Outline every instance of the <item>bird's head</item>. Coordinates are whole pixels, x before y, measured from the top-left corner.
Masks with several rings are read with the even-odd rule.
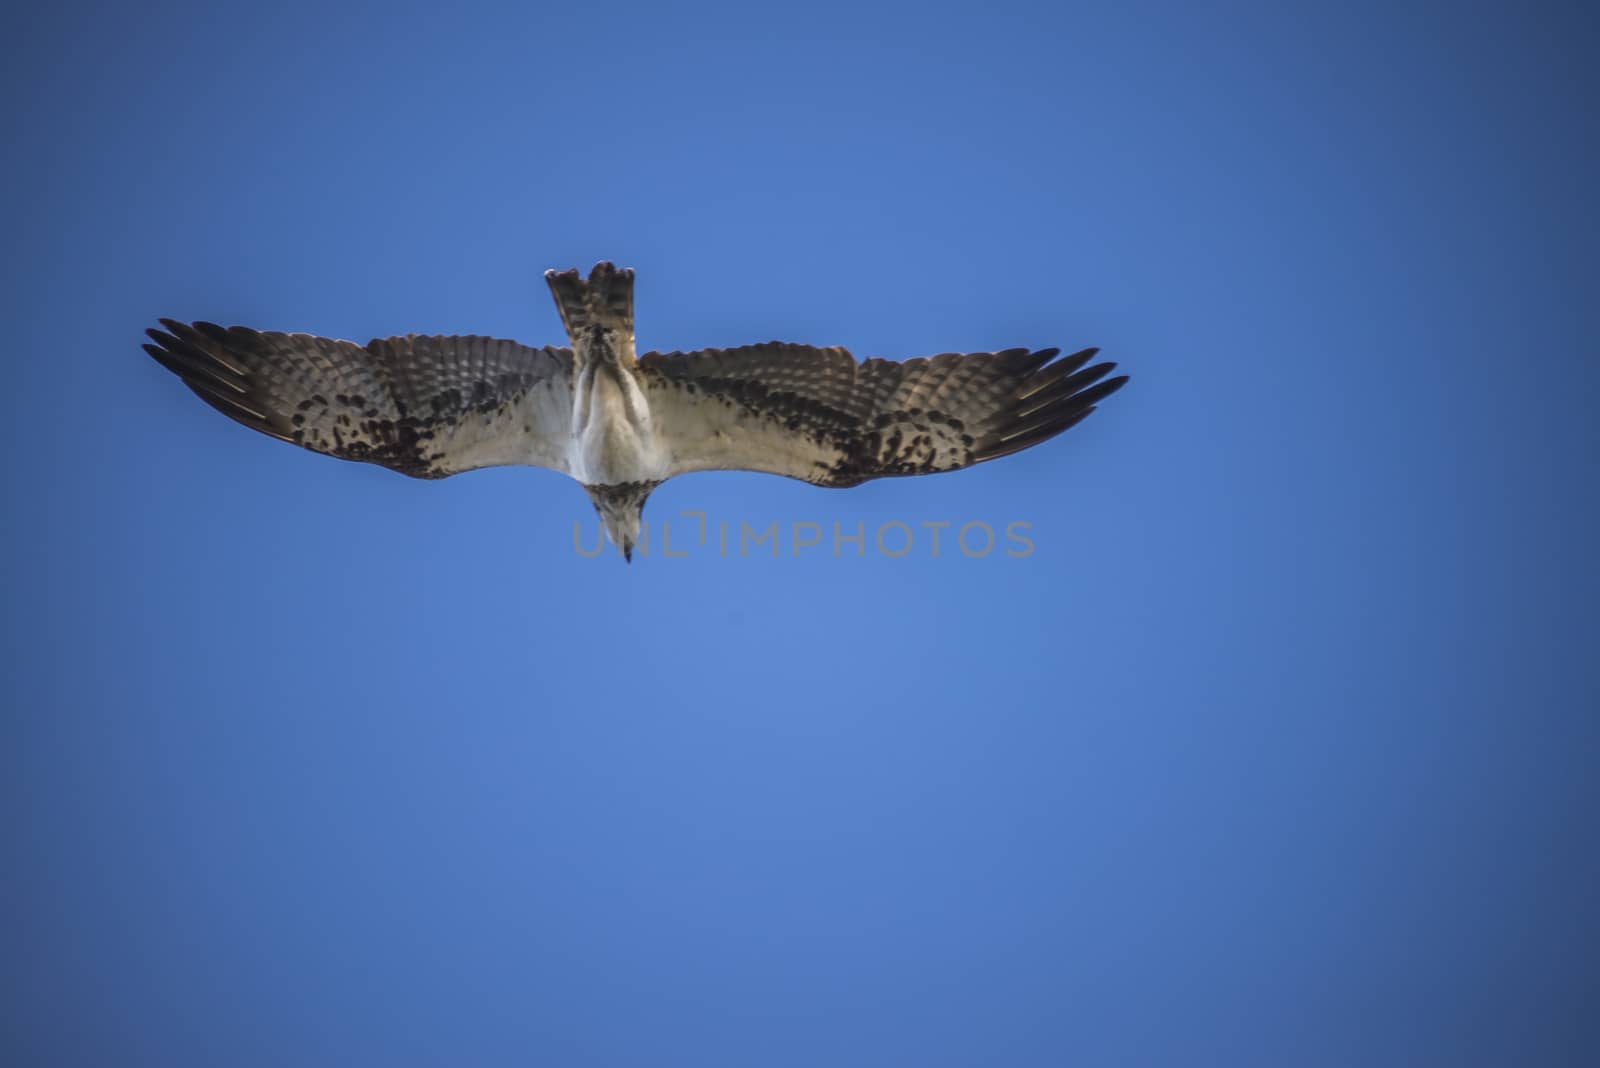
[[[640,539],[643,506],[649,495],[660,483],[656,482],[634,482],[611,485],[585,485],[586,489],[609,538],[621,551],[630,563],[633,549]]]

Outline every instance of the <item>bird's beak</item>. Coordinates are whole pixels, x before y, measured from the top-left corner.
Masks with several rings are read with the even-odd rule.
[[[631,564],[632,550],[634,543],[630,540],[625,540],[623,546],[623,551],[626,562]]]

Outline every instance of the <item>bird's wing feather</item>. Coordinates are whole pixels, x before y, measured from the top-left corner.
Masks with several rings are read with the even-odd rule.
[[[832,487],[848,487],[873,478],[945,472],[1006,455],[1051,438],[1088,416],[1099,402],[1127,381],[1125,376],[1102,381],[1115,364],[1086,366],[1098,350],[1090,349],[1056,360],[1056,349],[942,355],[899,362],[873,358],[859,363],[843,348],[820,348],[774,342],[733,349],[646,355],[639,362],[652,409],[673,450],[672,475],[701,470],[734,469],[767,472]]]
[[[161,320],[165,330],[150,330],[146,350],[211,405],[245,425],[279,439],[341,458],[379,464],[413,477],[436,478],[491,465],[534,465],[568,473],[567,450],[573,381],[571,350],[549,347],[534,349],[510,341],[474,336],[408,336],[374,340],[362,347],[346,340]]]

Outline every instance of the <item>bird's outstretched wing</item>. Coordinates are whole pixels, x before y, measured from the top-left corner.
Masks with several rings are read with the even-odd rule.
[[[898,362],[874,358],[859,363],[845,350],[773,342],[733,349],[646,355],[639,360],[652,410],[673,451],[672,474],[720,468],[769,472],[831,487],[849,487],[873,478],[943,472],[998,458],[1042,442],[1078,423],[1128,378],[1102,380],[1115,364],[1086,366],[1098,350],[1088,349],[1057,360],[1058,349],[941,355]]]
[[[534,465],[566,472],[572,390],[572,353],[565,348],[529,348],[510,341],[474,336],[408,336],[373,340],[363,347],[349,341],[162,319],[165,330],[149,330],[145,349],[213,407],[256,431],[336,457],[379,464],[416,478],[438,478],[477,468],[500,465]]]

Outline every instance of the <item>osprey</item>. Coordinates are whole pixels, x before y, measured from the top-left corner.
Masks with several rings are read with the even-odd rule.
[[[208,403],[253,430],[332,456],[382,465],[413,477],[436,478],[496,465],[530,465],[560,471],[582,483],[613,542],[630,562],[647,496],[667,478],[694,471],[729,469],[773,473],[828,487],[851,487],[873,478],[951,471],[1029,448],[1077,424],[1128,378],[1105,378],[1115,364],[1088,365],[1097,348],[1055,360],[1060,349],[1029,349],[857,362],[846,349],[773,342],[735,348],[635,355],[632,271],[601,262],[583,279],[577,270],[545,273],[572,347],[534,347],[478,336],[403,336],[367,343],[163,319],[144,349]]]

